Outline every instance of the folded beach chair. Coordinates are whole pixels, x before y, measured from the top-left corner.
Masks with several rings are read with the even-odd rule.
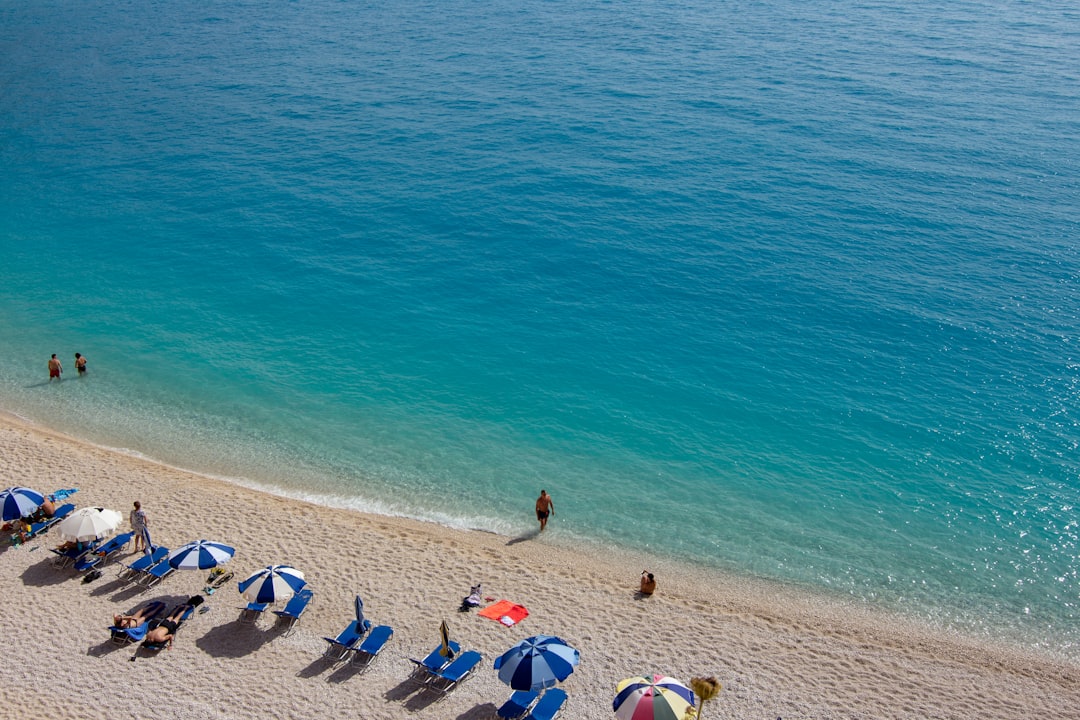
[[[110,626],[111,639],[114,643],[122,645],[143,640],[149,628],[150,622],[157,619],[164,611],[166,606],[163,601],[152,601],[135,613],[143,620],[138,625],[128,628],[122,628],[114,626]]]
[[[356,664],[365,667],[371,663],[378,655],[392,636],[394,632],[390,626],[381,625],[372,628],[359,646],[355,649],[352,660]]]
[[[265,603],[249,602],[247,605],[240,608],[239,622],[247,624],[255,624],[269,606],[269,603]]]
[[[455,688],[470,676],[483,658],[480,653],[471,650],[460,654],[448,665],[433,674],[428,683],[428,687],[444,695]]]
[[[348,659],[353,653],[357,645],[371,627],[371,622],[366,619],[361,621],[355,619],[335,638],[323,637],[328,644],[324,657],[329,660],[338,661]]]
[[[532,709],[526,720],[554,720],[561,710],[567,698],[566,692],[558,688],[551,688],[546,691]]]
[[[411,677],[416,682],[427,683],[441,670],[451,662],[451,658],[441,655],[441,644],[430,653],[423,660],[409,659],[415,666]],[[450,640],[449,645],[452,654],[456,655],[460,650],[459,644]]]
[[[311,601],[313,594],[312,589],[305,587],[293,595],[283,610],[277,610],[273,611],[278,618],[278,624],[284,627],[286,633],[290,632],[301,616],[306,610]]]
[[[118,579],[125,580],[132,584],[147,570],[168,557],[169,553],[169,548],[162,546],[152,548],[151,554],[147,555],[143,555],[130,564],[122,565],[117,574]]]
[[[507,720],[518,720],[524,716],[530,709],[539,697],[539,693],[531,691],[522,690],[518,690],[513,692],[509,699],[501,706],[497,710],[497,717]]]

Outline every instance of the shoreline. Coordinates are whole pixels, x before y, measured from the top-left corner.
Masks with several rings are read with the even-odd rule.
[[[587,718],[610,718],[615,683],[630,675],[658,671],[686,681],[697,675],[716,675],[725,689],[706,713],[713,717],[968,717],[1023,718],[1060,712],[1080,701],[1080,663],[946,633],[879,611],[773,584],[637,554],[604,555],[603,548],[576,549],[559,544],[556,525],[543,537],[508,537],[481,530],[460,530],[429,522],[320,505],[189,472],[93,445],[0,411],[0,443],[5,485],[24,484],[44,492],[76,486],[75,505],[99,504],[125,511],[139,498],[149,514],[155,541],[174,547],[201,537],[233,544],[238,553],[228,567],[239,577],[270,563],[290,563],[305,572],[317,598],[292,635],[280,636],[265,618],[257,629],[235,622],[240,598],[233,584],[207,600],[212,612],[196,616],[169,653],[138,660],[139,675],[173,677],[179,671],[206,678],[214,696],[247,698],[252,704],[203,704],[186,699],[183,687],[161,692],[158,699],[185,717],[252,717],[275,713],[260,705],[275,687],[286,691],[287,714],[329,718],[346,711],[365,717],[488,717],[510,693],[490,669],[495,657],[520,639],[536,634],[558,634],[581,651],[582,665],[563,685],[571,697],[563,712]],[[0,623],[0,641],[14,647],[25,645],[25,627],[55,627],[58,606],[73,618],[58,630],[57,645],[4,668],[0,700],[21,704],[37,678],[47,673],[63,702],[57,717],[94,717],[91,706],[136,716],[149,700],[134,691],[116,692],[117,684],[132,684],[131,650],[108,649],[107,619],[148,599],[192,595],[201,588],[206,573],[179,573],[141,597],[111,587],[114,573],[86,586],[70,571],[52,569],[46,549],[58,541],[47,535],[23,548],[0,549],[0,579],[11,591],[11,612]],[[405,690],[409,658],[425,655],[437,641],[439,622],[445,618],[462,647],[478,648],[484,658],[474,677],[439,702],[428,702]],[[363,673],[321,666],[322,637],[343,629],[356,593],[362,594],[372,622],[394,626],[395,637],[369,670]],[[531,615],[511,629],[456,608],[475,582],[482,582],[486,596],[524,604]],[[661,587],[653,598],[635,599],[635,582],[643,566],[657,573]]]

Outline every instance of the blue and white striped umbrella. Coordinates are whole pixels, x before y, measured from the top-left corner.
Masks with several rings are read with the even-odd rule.
[[[169,556],[169,565],[177,569],[208,569],[227,562],[235,554],[235,549],[218,542],[199,540],[185,545],[171,552]]]
[[[31,514],[41,506],[44,501],[44,496],[31,489],[23,487],[11,487],[0,492],[0,505],[2,505],[2,517],[5,522],[22,518]]]
[[[303,573],[288,565],[272,565],[257,571],[247,578],[239,583],[239,590],[249,602],[264,603],[274,603],[290,597],[306,585]]]
[[[498,673],[499,678],[513,689],[536,692],[553,686],[565,679],[573,672],[579,661],[579,651],[569,646],[558,637],[539,635],[523,640],[495,660],[494,666]]]

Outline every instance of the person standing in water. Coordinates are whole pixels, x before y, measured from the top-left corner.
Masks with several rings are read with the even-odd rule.
[[[540,531],[543,532],[546,527],[548,517],[554,515],[553,499],[542,489],[539,497],[536,502],[536,515],[540,525]]]
[[[75,365],[78,375],[81,376],[85,375],[86,371],[86,358],[79,353],[77,351],[75,354]]]
[[[57,358],[56,354],[52,354],[51,358],[48,363],[49,375],[49,383],[54,379],[60,380],[63,369],[61,363]]]

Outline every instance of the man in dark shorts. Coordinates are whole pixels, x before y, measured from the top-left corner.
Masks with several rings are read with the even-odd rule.
[[[540,523],[540,531],[544,532],[549,515],[554,516],[554,510],[552,498],[542,489],[539,497],[536,502],[536,512],[537,518]]]

